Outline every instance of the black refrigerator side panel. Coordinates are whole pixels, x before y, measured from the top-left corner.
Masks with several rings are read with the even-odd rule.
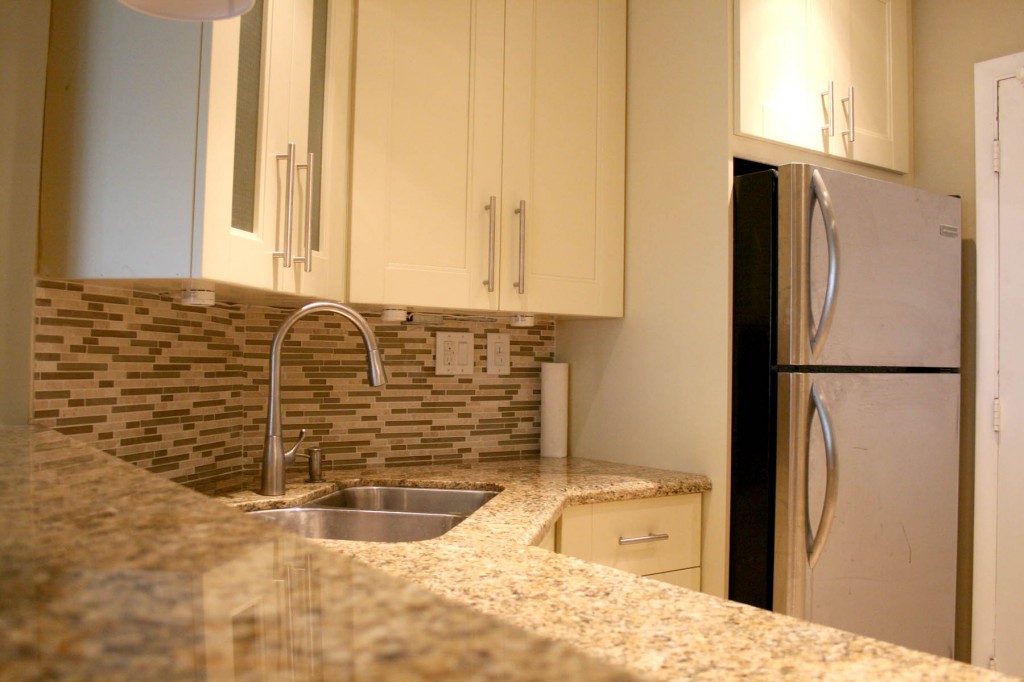
[[[775,530],[775,431],[776,427],[775,336],[773,331],[776,303],[777,174],[772,171],[736,177],[734,184],[733,210],[732,416],[730,545],[729,560],[729,598],[766,609],[772,609],[774,536]]]

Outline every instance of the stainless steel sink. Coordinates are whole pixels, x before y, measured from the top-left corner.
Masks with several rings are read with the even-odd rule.
[[[339,508],[314,508],[304,507],[250,512],[250,514],[275,522],[287,530],[308,538],[385,542],[404,542],[430,539],[444,534],[463,520],[465,516],[430,513],[410,513],[398,511],[375,511]]]
[[[304,506],[308,508],[338,508],[438,514],[452,514],[467,516],[481,507],[498,493],[493,491],[403,487],[391,486],[358,486],[344,489],[315,500]]]

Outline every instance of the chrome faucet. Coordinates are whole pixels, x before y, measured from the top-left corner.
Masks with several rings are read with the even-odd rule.
[[[305,316],[319,312],[331,312],[349,319],[356,327],[362,336],[367,352],[369,382],[373,387],[386,384],[387,378],[374,333],[365,319],[357,312],[348,306],[331,302],[314,302],[301,307],[284,320],[273,337],[270,353],[267,423],[260,494],[270,496],[282,496],[285,491],[285,469],[293,461],[305,435],[305,429],[301,430],[297,441],[291,449],[284,451],[280,412],[281,352],[284,338],[296,322]]]

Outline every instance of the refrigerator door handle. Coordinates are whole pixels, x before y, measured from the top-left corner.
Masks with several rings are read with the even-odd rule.
[[[809,567],[813,569],[821,554],[828,537],[835,514],[838,491],[838,461],[834,430],[828,410],[816,386],[811,386],[811,414],[808,420],[808,436],[806,440],[806,456],[809,463],[810,451],[810,431],[814,411],[818,412],[825,447],[826,465],[826,484],[822,511],[816,532],[812,532],[809,506],[809,491],[805,485],[806,542]],[[809,469],[805,466],[805,476]]]
[[[820,206],[825,228],[828,256],[828,273],[825,296],[817,329],[812,328],[810,344],[812,357],[817,358],[823,346],[833,319],[839,270],[839,249],[837,223],[830,195],[818,169],[814,169],[811,177],[807,227],[810,232],[813,222],[813,215],[815,204]],[[809,288],[811,280],[810,275],[810,239],[808,239],[807,278]],[[813,325],[813,314],[809,309],[808,324]],[[807,300],[810,307],[811,296],[807,295]]]

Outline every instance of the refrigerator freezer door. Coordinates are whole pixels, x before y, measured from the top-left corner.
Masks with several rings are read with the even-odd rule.
[[[800,163],[779,168],[778,321],[778,363],[783,366],[822,365],[857,367],[960,367],[960,199]],[[822,311],[827,308],[830,276],[834,279],[834,298],[831,302],[831,317],[823,320],[828,334],[822,334]],[[826,226],[829,207],[835,222],[834,238],[828,238]],[[810,346],[816,333],[820,337],[814,354]],[[813,190],[817,173],[818,192]]]
[[[779,453],[778,469],[775,587],[775,609],[819,623],[944,656],[953,656],[957,539],[959,374],[876,374],[787,374],[779,376]],[[811,390],[816,390],[832,424],[838,480],[834,517],[816,565],[808,564],[808,529],[819,530],[822,510],[826,505],[826,449],[818,410],[812,409]]]

